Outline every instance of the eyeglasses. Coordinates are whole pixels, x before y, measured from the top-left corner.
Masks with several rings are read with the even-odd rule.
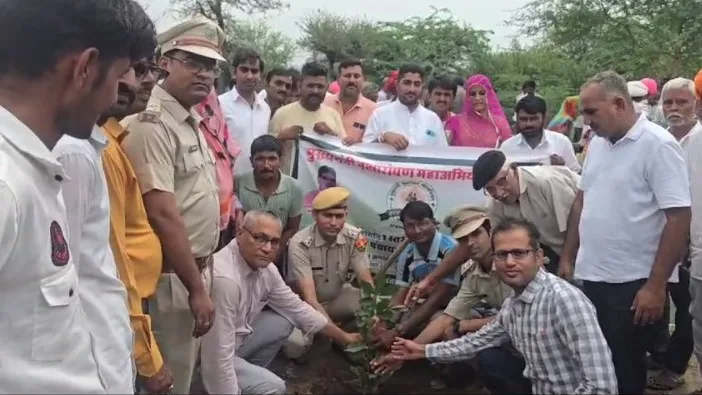
[[[508,186],[508,182],[507,178],[508,178],[510,174],[509,170],[495,181],[493,185],[485,187],[483,191],[485,195],[489,195],[492,196],[496,195],[497,190],[504,190]]]
[[[212,72],[215,78],[219,77],[222,72],[218,65],[214,64],[205,64],[201,62],[189,59],[182,59],[172,56],[164,56],[177,61],[183,65],[188,71],[194,74],[199,73],[203,71]]]
[[[275,248],[279,247],[280,243],[280,239],[271,238],[265,235],[261,234],[256,234],[246,227],[241,228],[246,231],[253,238],[255,242],[258,246],[262,247],[270,243],[271,248]]]
[[[495,251],[493,257],[495,261],[503,262],[507,260],[508,256],[512,256],[515,260],[519,261],[524,259],[531,253],[536,250],[530,249],[512,249],[514,250]]]

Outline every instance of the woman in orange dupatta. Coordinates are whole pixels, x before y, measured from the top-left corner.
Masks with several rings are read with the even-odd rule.
[[[501,143],[512,136],[512,131],[500,103],[496,93],[489,78],[483,75],[477,74],[468,78],[465,83],[466,95],[462,113],[451,118],[447,121],[445,126],[451,146],[498,148]]]

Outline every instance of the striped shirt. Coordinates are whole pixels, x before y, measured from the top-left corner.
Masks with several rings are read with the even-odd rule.
[[[444,257],[456,247],[457,243],[452,237],[436,231],[428,253],[426,257],[421,254],[414,243],[409,244],[402,252],[398,258],[397,263],[395,285],[402,287],[408,287],[413,283],[421,281],[439,265]],[[460,283],[460,268],[453,275],[445,277],[440,282],[458,287]]]
[[[506,300],[496,319],[477,332],[451,341],[431,344],[426,347],[426,358],[438,362],[450,362],[474,358],[482,350],[510,343],[524,356],[526,366],[523,375],[531,381],[533,394],[617,394],[618,388],[610,350],[600,329],[594,307],[582,292],[570,284],[541,269],[519,296],[511,297]]]

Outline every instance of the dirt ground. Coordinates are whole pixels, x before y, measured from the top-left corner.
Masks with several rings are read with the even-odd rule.
[[[298,364],[281,357],[277,358],[271,369],[288,382],[288,393],[297,395],[320,394],[341,394],[358,393],[353,384],[354,375],[348,368],[349,362],[337,352],[332,350],[329,344],[323,341],[316,341],[303,363]],[[406,394],[490,394],[482,386],[478,378],[467,378],[468,384],[459,388],[443,388],[435,385],[442,380],[437,380],[439,376],[435,369],[425,362],[417,362],[406,366],[387,381],[381,388],[381,393]],[[696,360],[692,358],[686,377],[686,384],[674,391],[668,392],[646,392],[652,394],[687,394],[702,387],[702,382]]]

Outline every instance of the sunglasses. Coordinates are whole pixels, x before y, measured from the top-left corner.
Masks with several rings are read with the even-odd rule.
[[[164,69],[163,69],[152,63],[144,62],[139,62],[133,66],[135,73],[136,78],[143,78],[149,73],[153,74],[156,80],[161,80],[166,78],[170,73]]]

